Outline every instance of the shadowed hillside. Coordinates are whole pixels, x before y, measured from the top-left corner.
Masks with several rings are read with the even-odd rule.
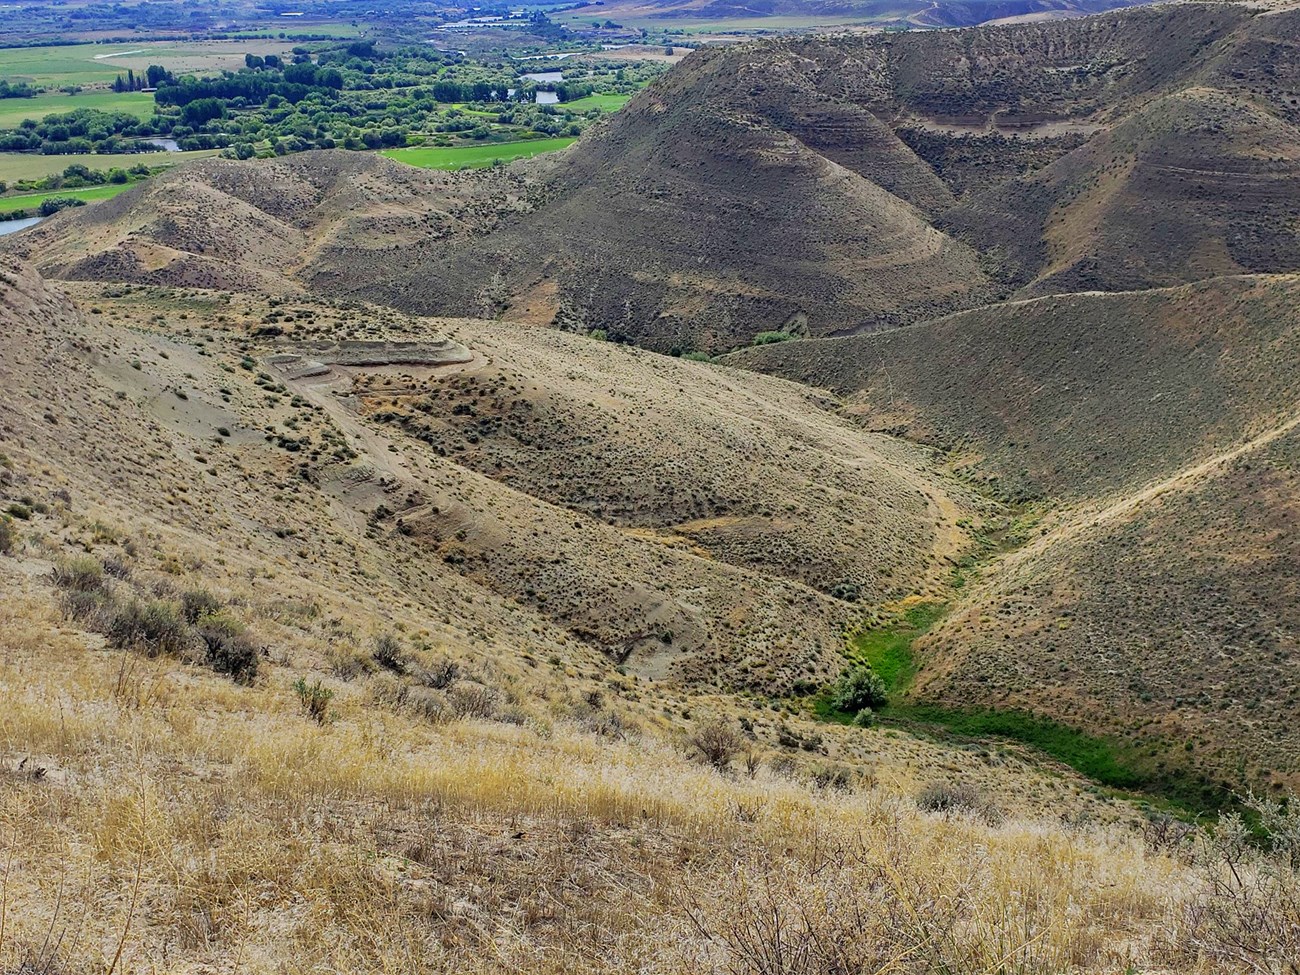
[[[1261,15],[1235,5],[1196,4],[967,31],[788,40],[697,52],[573,149],[500,172],[437,176],[342,152],[249,163],[210,162],[165,177],[94,214],[69,214],[11,244],[59,276],[324,293],[379,301],[421,314],[475,314],[609,334],[660,350],[727,350],[766,330],[816,336],[895,327],[985,303],[1012,288],[1030,286],[1032,293],[1159,286],[1227,273],[1291,271],[1300,259],[1294,243],[1297,84],[1287,34],[1298,14]]]
[[[1298,747],[1286,723],[1296,695],[1299,621],[1294,616],[1294,428],[1300,399],[1293,379],[1300,364],[1300,284],[1294,276],[1246,276],[1148,292],[1070,295],[1007,303],[880,335],[779,345],[737,353],[728,360],[835,390],[862,424],[941,446],[957,468],[1012,501],[1032,500],[1037,527],[1013,530],[1012,552],[989,564],[953,599],[948,616],[917,644],[921,666],[912,695],[962,708],[1024,709],[1122,740],[1133,762],[1156,776],[1203,775],[1221,792],[1240,781],[1295,783]]]
[[[1300,364],[1300,280],[1293,276],[1242,276],[1175,288],[1132,293],[1066,295],[1002,304],[887,333],[814,342],[788,342],[740,352],[726,361],[835,391],[846,400],[846,409],[870,429],[891,431],[950,451],[964,470],[1006,497],[1078,499],[1134,488],[1250,436],[1291,413],[1299,397],[1293,379]]]
[[[1156,287],[1218,275],[1300,268],[1300,240],[1295,233],[1300,195],[1300,130],[1247,95],[1230,95],[1214,89],[1194,88],[1156,100],[1036,174],[978,194],[943,217],[942,224],[1001,259],[1001,271],[1030,294]]]

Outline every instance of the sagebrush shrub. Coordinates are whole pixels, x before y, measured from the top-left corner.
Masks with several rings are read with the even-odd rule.
[[[379,666],[399,674],[403,673],[405,668],[401,645],[398,639],[390,633],[384,633],[375,638],[372,657]]]
[[[209,591],[202,589],[193,589],[183,593],[181,597],[182,612],[186,621],[192,624],[199,622],[203,617],[217,614],[222,608],[222,602]]]
[[[457,685],[447,694],[453,713],[460,717],[492,718],[496,709],[497,695],[493,689],[481,684],[465,682]]]
[[[736,755],[742,749],[744,742],[742,735],[728,722],[721,718],[710,721],[698,728],[689,740],[703,759],[715,768],[722,770],[727,769]]]
[[[260,658],[260,651],[248,634],[243,624],[224,613],[202,615],[195,629],[204,647],[205,661],[215,672],[228,675],[240,683],[251,683],[257,676]]]
[[[436,689],[448,689],[460,678],[460,667],[456,662],[444,657],[440,657],[427,666],[421,669],[417,675],[419,682],[425,686]]]
[[[852,667],[843,674],[832,691],[831,704],[837,710],[856,714],[864,709],[879,709],[888,702],[888,692],[884,682],[868,664],[862,663]]]
[[[53,579],[56,586],[64,590],[74,592],[92,592],[104,588],[104,575],[102,563],[90,556],[80,556],[57,561],[53,570]]]
[[[995,823],[1002,818],[1000,811],[985,797],[977,787],[970,783],[937,781],[926,785],[916,797],[916,805],[921,811],[937,813],[969,813],[980,817],[991,823]]]
[[[132,649],[140,651],[151,657],[160,656],[185,657],[194,646],[193,632],[185,622],[176,605],[163,600],[131,600],[119,604],[104,622],[104,634],[110,646],[119,649]]]

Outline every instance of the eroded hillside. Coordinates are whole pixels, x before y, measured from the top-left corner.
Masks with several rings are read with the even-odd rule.
[[[6,838],[4,963],[52,970],[225,966],[267,972],[308,959],[333,970],[382,967],[399,955],[417,965],[472,971],[748,970],[754,950],[738,936],[776,900],[797,912],[810,957],[879,966],[910,945],[902,971],[986,964],[1007,956],[1006,896],[1031,892],[1046,934],[1011,950],[1027,971],[1107,971],[1126,957],[1228,973],[1226,937],[1197,906],[1211,895],[1209,875],[1133,838],[1131,807],[1016,749],[941,744],[889,730],[817,725],[793,704],[716,693],[743,673],[742,648],[762,670],[785,659],[771,634],[796,634],[800,674],[841,603],[692,540],[688,550],[631,521],[621,480],[591,467],[584,478],[611,498],[607,517],[526,495],[503,468],[582,430],[561,422],[568,397],[585,388],[617,422],[656,406],[675,443],[644,435],[617,453],[619,474],[702,436],[680,417],[708,406],[716,459],[743,433],[780,443],[811,484],[763,484],[738,466],[730,506],[761,505],[764,489],[811,501],[826,490],[816,477],[924,478],[932,497],[945,480],[912,450],[854,430],[790,384],[730,371],[697,378],[694,366],[546,332],[468,321],[418,322],[379,308],[125,285],[75,285],[74,301],[9,260],[0,278],[5,402],[0,480],[6,511],[0,606],[0,818]],[[623,610],[665,625],[627,595],[634,579],[642,596],[688,594],[721,673],[689,669],[691,630],[650,634],[665,672],[650,680],[642,653],[624,663],[574,623],[574,601],[592,592],[601,626],[617,630]],[[503,444],[460,462],[456,446],[482,447],[448,418],[485,415],[493,402],[533,404],[501,420]],[[442,387],[455,392],[447,414],[416,406]],[[909,910],[920,898],[953,904],[941,914]],[[514,589],[506,566],[533,568]],[[791,544],[816,545],[816,521]],[[689,402],[677,403],[686,376],[697,379]]]
[[[820,336],[906,325],[1009,295],[1158,287],[1230,273],[1295,271],[1298,82],[1292,38],[1300,15],[1231,4],[1179,4],[1073,20],[945,32],[787,40],[697,52],[570,151],[496,172],[437,177],[357,154],[334,153],[250,163],[210,162],[158,180],[91,214],[67,214],[12,243],[52,275],[275,291],[292,290],[377,301],[420,314],[470,314],[609,333],[661,351],[726,351],[765,331]]]

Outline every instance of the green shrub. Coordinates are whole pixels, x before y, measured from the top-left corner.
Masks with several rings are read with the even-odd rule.
[[[0,517],[0,554],[10,555],[11,554],[18,540],[18,531],[14,528],[12,520],[7,517]]]
[[[119,649],[132,649],[140,651],[151,657],[161,656],[184,657],[193,646],[193,634],[175,604],[161,600],[144,601],[133,599],[116,606],[115,610],[104,622],[104,634],[110,646]]]
[[[304,678],[300,677],[292,686],[299,700],[300,706],[304,713],[321,725],[325,724],[328,718],[328,705],[334,695],[333,691],[323,686],[319,680],[309,685]]]
[[[764,331],[756,334],[752,340],[752,344],[758,346],[791,340],[794,336],[789,333],[781,331]]]
[[[181,597],[182,614],[188,623],[194,624],[204,617],[217,614],[222,608],[222,602],[209,591],[201,589],[185,591]]]
[[[846,671],[832,690],[831,703],[834,708],[842,712],[856,713],[868,708],[877,710],[887,704],[888,698],[886,685],[868,664],[858,664]]]
[[[103,567],[99,561],[87,555],[58,561],[53,568],[53,581],[58,588],[72,592],[93,592],[104,588]]]
[[[6,507],[7,514],[16,519],[23,520],[29,520],[32,515],[32,508],[26,504],[15,502]]]
[[[875,716],[874,712],[870,707],[860,709],[854,717],[852,724],[858,727],[872,727],[875,723]]]

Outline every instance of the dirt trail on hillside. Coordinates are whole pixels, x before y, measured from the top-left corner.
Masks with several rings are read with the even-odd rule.
[[[1168,492],[1189,487],[1216,470],[1244,455],[1257,450],[1300,427],[1300,404],[1296,404],[1298,412],[1289,418],[1232,448],[1212,456],[1099,509],[1080,511],[1067,516],[1043,535],[1007,556],[1003,565],[1013,565],[1033,557],[1054,545],[1075,537],[1084,532],[1116,520]]]

